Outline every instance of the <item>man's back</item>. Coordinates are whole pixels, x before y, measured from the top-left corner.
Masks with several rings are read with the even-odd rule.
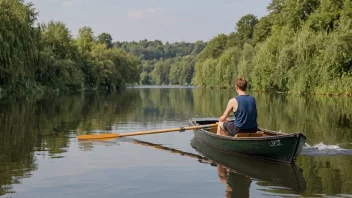
[[[257,111],[255,98],[249,95],[237,95],[236,98],[238,104],[237,109],[235,113],[235,126],[240,129],[253,129],[258,127],[257,120]]]

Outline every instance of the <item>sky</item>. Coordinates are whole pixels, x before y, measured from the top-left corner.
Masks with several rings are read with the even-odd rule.
[[[114,41],[137,41],[145,39],[150,40],[160,40],[164,42],[175,42],[179,41],[194,42],[198,40],[208,41],[214,37],[221,33],[228,34],[234,31],[236,23],[241,17],[249,13],[253,14],[259,18],[268,14],[266,8],[272,0],[26,0],[26,2],[32,2],[39,13],[38,22],[47,22],[51,20],[64,22],[71,31],[72,35],[76,36],[79,28],[86,26],[91,27],[96,35],[105,32],[110,33]]]

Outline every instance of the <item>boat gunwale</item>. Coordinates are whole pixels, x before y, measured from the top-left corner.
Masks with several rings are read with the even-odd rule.
[[[203,129],[198,129],[195,131],[201,131],[207,134],[216,138],[224,139],[233,141],[260,140],[264,141],[265,140],[272,140],[286,138],[290,138],[294,137],[295,138],[299,138],[301,134],[302,135],[305,137],[303,133],[299,132],[297,132],[289,134],[284,133],[270,130],[267,129],[257,128],[262,131],[272,133],[277,135],[271,136],[253,137],[239,137],[223,136],[212,133],[207,130],[202,128]],[[191,124],[195,126],[200,125],[196,122],[200,120],[190,119],[189,121]]]

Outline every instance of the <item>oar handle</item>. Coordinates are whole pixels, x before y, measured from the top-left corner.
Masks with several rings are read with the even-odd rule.
[[[186,127],[173,128],[169,129],[155,130],[141,132],[137,132],[118,134],[98,134],[86,135],[82,135],[78,136],[78,140],[82,140],[99,139],[104,139],[121,137],[132,136],[143,135],[152,134],[163,133],[179,131],[182,132],[188,130],[194,130],[198,129],[207,128],[217,127],[217,124],[211,124],[207,125],[202,125]]]

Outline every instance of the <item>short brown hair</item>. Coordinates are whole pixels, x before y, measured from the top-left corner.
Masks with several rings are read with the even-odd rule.
[[[236,80],[235,86],[236,85],[240,90],[245,91],[246,91],[247,85],[247,81],[244,79],[246,78],[240,77]]]

